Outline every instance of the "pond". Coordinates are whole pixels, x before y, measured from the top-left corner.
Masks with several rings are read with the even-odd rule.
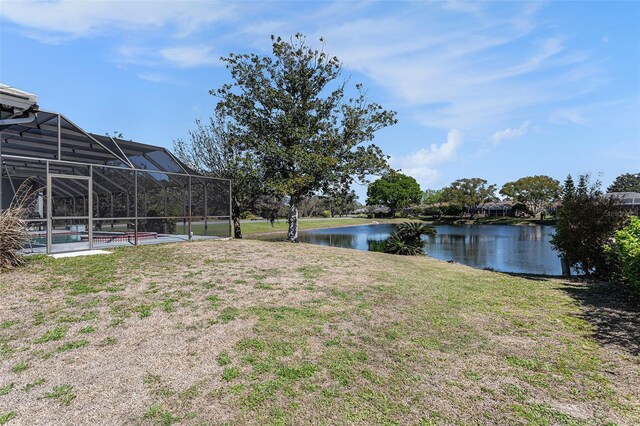
[[[550,242],[551,236],[555,231],[554,226],[472,225],[436,225],[437,236],[427,237],[426,253],[430,256],[441,260],[457,262],[478,268],[490,268],[497,271],[535,274],[560,275],[562,271],[558,253],[552,249]],[[378,224],[300,231],[300,242],[370,251],[383,251],[385,242],[396,226],[392,224]],[[281,241],[282,235],[265,237],[270,240]]]

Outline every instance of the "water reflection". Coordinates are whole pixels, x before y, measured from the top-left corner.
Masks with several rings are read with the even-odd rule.
[[[354,248],[356,236],[352,234],[341,234],[328,233],[324,234],[305,235],[302,239],[302,241],[314,244],[331,246],[335,247],[350,248]]]
[[[552,226],[467,225],[437,225],[437,236],[425,237],[427,241],[426,252],[432,257],[443,260],[450,260],[479,268],[490,268],[498,271],[557,275],[561,274],[561,266],[557,254],[550,246],[551,234],[555,233]],[[305,231],[299,233],[302,242],[368,251],[383,251],[385,242],[396,226],[389,224],[380,224]]]

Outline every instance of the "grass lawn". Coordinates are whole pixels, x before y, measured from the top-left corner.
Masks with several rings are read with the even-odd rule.
[[[515,277],[422,258],[412,258],[301,244],[271,243],[253,240],[230,240],[120,248],[110,255],[63,259],[32,257],[21,270],[0,274],[0,424],[423,424],[538,424],[543,425],[640,424],[640,316],[610,292],[561,281]]]
[[[325,228],[360,225],[375,223],[398,223],[410,220],[406,218],[384,219],[375,219],[344,217],[339,218],[303,218],[299,219],[299,230]],[[261,220],[257,221],[253,221],[243,220],[241,226],[242,232],[244,236],[248,236],[257,234],[278,233],[286,233],[288,229],[288,224],[286,219],[278,219],[272,226],[270,222]],[[210,223],[208,229],[208,235],[227,235],[229,227],[227,222],[218,221]],[[204,225],[199,223],[194,223],[192,226],[192,232],[196,235],[204,235]],[[188,227],[183,226],[182,222],[178,222],[176,226],[176,234],[188,234]]]
[[[317,218],[305,218],[299,219],[299,230],[337,227],[344,226],[363,225],[375,223],[398,223],[410,220],[405,218],[387,219],[377,219],[359,218],[344,217],[340,218],[329,218],[325,219]],[[278,232],[287,232],[288,228],[288,224],[286,220],[281,219],[274,223],[273,227],[269,222],[255,221],[243,221],[241,226],[243,234],[249,235],[254,234]]]

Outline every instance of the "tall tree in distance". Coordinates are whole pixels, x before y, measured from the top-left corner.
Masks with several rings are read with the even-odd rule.
[[[256,162],[264,173],[264,185],[276,195],[289,198],[289,208],[287,241],[298,241],[298,204],[303,197],[320,192],[327,194],[343,192],[356,181],[366,182],[366,175],[379,174],[388,168],[387,158],[376,145],[369,144],[378,130],[396,123],[395,112],[384,110],[379,104],[368,102],[366,93],[358,83],[351,96],[345,94],[347,81],[341,81],[342,64],[338,58],[329,56],[323,51],[307,46],[305,37],[298,33],[288,41],[272,36],[272,55],[232,54],[222,59],[230,71],[233,82],[210,92],[219,98],[217,113],[230,119],[230,129],[242,147],[254,153]]]
[[[640,192],[640,173],[632,174],[634,173],[626,173],[617,177],[611,185],[607,188],[607,192]]]
[[[575,185],[573,179],[571,175],[568,175],[562,187],[562,190],[561,199],[563,202],[572,198],[575,194]]]
[[[559,181],[544,175],[535,175],[521,178],[515,181],[505,183],[500,191],[500,194],[510,197],[516,202],[525,204],[530,212],[535,216],[539,212],[547,205],[558,198],[561,189]]]
[[[220,115],[214,113],[206,125],[197,119],[195,130],[189,131],[190,139],[186,141],[179,139],[174,141],[174,150],[178,158],[197,171],[208,176],[232,180],[232,217],[235,238],[242,238],[240,215],[244,212],[253,208],[257,200],[264,192],[262,181],[262,172],[253,153],[241,146],[233,133],[229,131],[228,124]]]
[[[414,178],[395,171],[390,171],[377,180],[370,184],[367,191],[367,205],[383,205],[389,207],[392,218],[397,210],[397,209],[421,202],[422,192],[418,183]]]
[[[487,202],[495,199],[496,184],[489,185],[485,179],[477,178],[463,178],[455,181],[448,187],[443,188],[442,192],[442,196],[445,201],[465,207],[472,218],[474,216],[479,206]]]

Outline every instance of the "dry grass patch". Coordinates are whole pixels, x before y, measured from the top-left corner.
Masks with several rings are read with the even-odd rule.
[[[73,417],[77,423],[244,424],[354,424],[523,423],[548,424],[640,423],[640,373],[638,355],[618,345],[602,344],[579,303],[567,292],[568,284],[551,280],[532,280],[452,265],[426,258],[409,258],[307,245],[245,241],[228,241],[122,248],[110,255],[60,260],[32,257],[24,268],[1,275],[0,309],[4,314],[0,328],[0,413],[9,413],[17,424],[59,423]]]

